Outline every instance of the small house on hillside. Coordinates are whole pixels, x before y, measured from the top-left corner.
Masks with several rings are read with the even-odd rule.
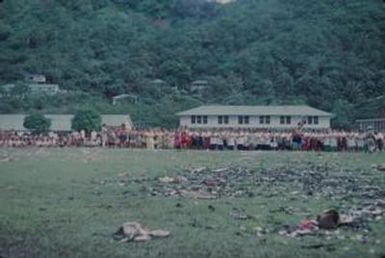
[[[304,105],[300,106],[232,106],[210,105],[207,106],[202,106],[177,113],[180,121],[180,126],[186,126],[192,128],[260,128],[283,129],[287,129],[297,127],[299,123],[303,123],[305,128],[323,129],[330,128],[330,120],[333,114]]]
[[[204,91],[206,91],[208,87],[208,83],[209,84],[207,80],[197,80],[192,82],[190,88],[190,92],[194,94],[202,95]]]
[[[66,92],[62,90],[61,91],[58,84],[47,83],[47,80],[45,75],[37,74],[29,74],[25,76],[25,80],[24,81],[21,85],[25,85],[28,89],[28,94],[35,96],[45,95],[50,96],[57,95],[55,94]],[[18,85],[15,83],[8,83],[10,84],[3,85],[2,88],[3,89],[5,94],[11,94],[13,89]],[[22,97],[25,97],[24,93]]]
[[[116,105],[121,102],[126,101],[130,103],[135,104],[137,103],[139,99],[137,95],[127,94],[119,94],[121,95],[117,95],[113,97],[112,98],[112,104],[115,105]]]
[[[25,76],[25,80],[29,82],[36,83],[46,83],[47,79],[46,81],[46,76],[41,74],[29,74]]]

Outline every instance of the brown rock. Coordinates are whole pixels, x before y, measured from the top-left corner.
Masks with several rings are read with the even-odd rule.
[[[332,209],[325,212],[321,215],[317,217],[318,224],[319,228],[324,229],[334,229],[338,226],[339,222],[339,213],[335,210]]]

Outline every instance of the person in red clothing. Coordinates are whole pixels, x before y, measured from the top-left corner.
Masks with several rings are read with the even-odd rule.
[[[310,142],[309,136],[306,134],[302,137],[303,144],[302,145],[302,150],[307,151],[309,150]]]
[[[181,147],[181,134],[179,130],[177,130],[175,131],[174,140],[174,145],[176,149],[180,149]]]
[[[186,130],[183,130],[181,133],[181,148],[183,149],[187,149],[189,145],[190,139],[190,138]]]

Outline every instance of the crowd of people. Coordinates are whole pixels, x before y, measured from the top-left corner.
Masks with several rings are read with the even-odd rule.
[[[384,133],[373,131],[366,132],[356,131],[327,130],[323,131],[307,131],[296,129],[289,131],[280,131],[249,129],[204,129],[194,130],[186,128],[180,128],[176,130],[156,129],[129,129],[123,125],[117,128],[108,128],[105,124],[100,132],[92,131],[88,133],[84,131],[63,133],[55,132],[50,132],[46,134],[34,134],[23,132],[0,132],[0,147],[25,147],[29,146],[44,147],[94,147],[99,146],[111,148],[134,148],[157,149],[185,149],[208,150],[284,150],[307,151],[346,151],[355,152],[362,151],[371,152],[384,150]]]

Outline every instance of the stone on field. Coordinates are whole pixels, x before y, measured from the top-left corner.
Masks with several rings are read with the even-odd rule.
[[[349,225],[353,223],[354,222],[354,218],[353,216],[342,214],[344,215],[340,215],[340,218],[339,225]]]
[[[245,213],[245,211],[243,209],[233,208],[231,212],[228,214],[235,219],[240,220],[245,220],[250,218],[252,217]]]
[[[157,180],[161,183],[169,184],[167,183],[177,183],[175,184],[186,182],[187,180],[187,178],[182,176],[171,177],[165,176],[166,177],[162,177]]]
[[[206,168],[208,167],[198,167],[200,168],[195,168],[190,171],[193,173],[200,173],[208,169]]]
[[[227,167],[222,168],[214,169],[213,172],[218,173],[224,172],[229,170],[229,168]]]
[[[164,177],[159,178],[159,182],[164,183],[173,183],[175,182],[175,178],[166,176]]]

